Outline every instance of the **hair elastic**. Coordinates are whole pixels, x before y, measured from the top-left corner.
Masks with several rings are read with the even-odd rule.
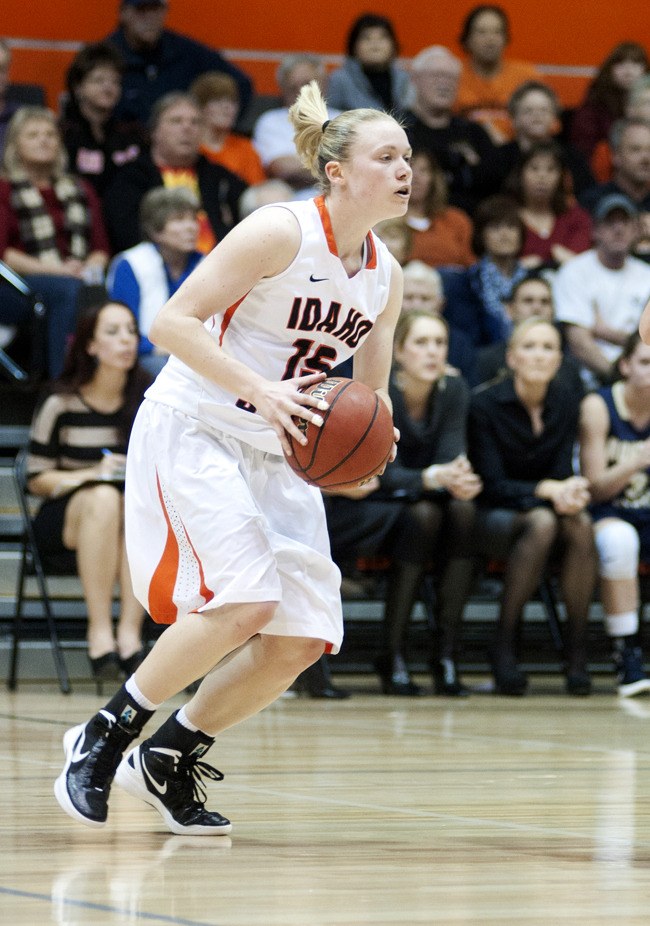
[[[322,133],[324,133],[329,125],[330,124],[330,120],[329,119],[324,122],[323,123],[321,129]]]

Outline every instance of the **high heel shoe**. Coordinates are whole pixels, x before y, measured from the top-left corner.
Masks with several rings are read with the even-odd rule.
[[[452,658],[443,657],[434,662],[433,671],[434,691],[436,695],[441,695],[455,697],[467,697],[470,693],[468,688],[459,680],[457,666]]]
[[[527,676],[517,666],[514,658],[494,651],[491,655],[491,661],[495,684],[495,690],[497,693],[509,696],[523,696],[527,690],[528,682]]]
[[[91,667],[92,678],[95,680],[97,693],[100,697],[103,693],[103,683],[119,681],[121,677],[120,660],[117,652],[112,651],[96,658],[88,657]]]
[[[296,679],[292,687],[294,691],[306,694],[311,698],[337,700],[342,700],[350,697],[350,692],[333,685],[328,663],[325,656],[321,656],[319,660],[300,674]]]
[[[380,680],[383,694],[412,697],[420,696],[421,691],[420,687],[412,681],[402,657],[397,655],[395,656],[380,656],[375,661],[375,668]]]
[[[580,697],[585,697],[590,695],[592,691],[592,684],[590,676],[585,668],[574,668],[567,671],[565,680],[566,690],[569,695]]]
[[[89,657],[93,678],[97,680],[106,681],[114,681],[119,679],[121,670],[120,665],[120,660],[117,652],[112,651],[96,658]]]
[[[143,647],[130,656],[125,658],[119,657],[119,666],[121,671],[127,678],[132,675],[145,659],[147,652]]]

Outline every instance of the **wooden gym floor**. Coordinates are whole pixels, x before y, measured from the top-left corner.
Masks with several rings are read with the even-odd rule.
[[[78,684],[68,698],[53,684],[23,683],[17,693],[0,692],[0,922],[5,925],[168,924],[175,926],[395,926],[399,924],[517,924],[648,924],[650,920],[650,699],[618,702],[609,676],[598,676],[594,696],[583,700],[565,698],[559,676],[533,676],[531,693],[523,699],[506,699],[483,693],[460,702],[427,696],[409,700],[379,696],[374,678],[339,677],[354,690],[351,700],[335,703],[287,698],[222,736],[207,758],[227,774],[224,783],[210,786],[210,803],[234,820],[232,838],[188,838],[170,835],[155,812],[114,788],[108,827],[95,831],[75,823],[58,809],[51,788],[62,762],[61,736],[67,727],[86,718],[102,703],[88,685]],[[180,697],[167,705],[168,710],[183,703]]]

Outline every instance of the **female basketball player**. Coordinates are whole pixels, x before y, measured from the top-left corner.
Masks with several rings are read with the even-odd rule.
[[[378,221],[406,213],[410,189],[410,145],[398,122],[377,110],[349,110],[331,121],[315,81],[303,89],[291,111],[297,150],[322,187],[323,195],[314,200],[265,207],[243,221],[217,246],[158,315],[149,338],[173,356],[148,394],[133,428],[127,467],[127,545],[135,592],[157,621],[170,623],[142,665],[99,714],[65,734],[66,764],[55,786],[56,797],[67,814],[91,826],[105,825],[110,784],[117,771],[118,784],[158,809],[173,833],[217,835],[228,833],[232,825],[220,814],[206,810],[201,776],[219,780],[222,774],[200,760],[219,732],[257,712],[278,697],[325,650],[336,653],[343,637],[338,572],[331,559],[320,493],[293,474],[282,455],[290,452],[287,435],[302,440],[293,416],[318,422],[319,401],[298,391],[356,352],[354,374],[386,400],[394,328],[401,305],[401,270],[370,230]],[[121,755],[161,703],[205,675],[195,696],[120,763]]]

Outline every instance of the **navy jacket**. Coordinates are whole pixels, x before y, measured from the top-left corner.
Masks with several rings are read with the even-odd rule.
[[[246,109],[252,96],[252,83],[250,78],[216,51],[188,37],[165,29],[157,46],[147,53],[136,52],[127,44],[123,30],[119,29],[107,38],[118,50],[125,60],[126,68],[123,77],[123,93],[115,113],[117,119],[134,120],[146,125],[153,104],[159,98],[172,91],[186,91],[194,80],[206,71],[218,71],[231,75],[238,84],[242,112]]]

